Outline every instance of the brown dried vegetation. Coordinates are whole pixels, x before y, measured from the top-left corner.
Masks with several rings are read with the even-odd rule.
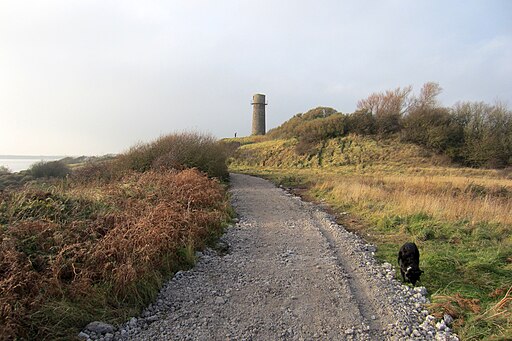
[[[488,339],[494,340],[509,339],[512,321],[512,286],[508,290],[503,287],[495,290],[488,295],[493,298],[502,297],[499,301],[492,305],[482,312],[482,309],[480,300],[467,298],[458,293],[452,296],[444,295],[434,295],[435,302],[428,306],[434,311],[434,316],[441,318],[446,313],[455,318],[454,326],[458,327],[462,326],[468,318],[470,320],[474,330],[485,330],[493,327],[501,331],[501,336],[494,335]],[[467,339],[478,339],[489,336],[480,331],[474,332]]]
[[[68,338],[93,319],[116,320],[139,308],[153,298],[164,278],[193,256],[194,250],[203,246],[209,238],[219,234],[227,211],[224,188],[215,180],[194,169],[151,171],[143,173],[127,172],[116,180],[96,179],[105,174],[99,167],[84,170],[79,181],[69,181],[50,186],[30,185],[17,192],[0,192],[0,339],[51,339]]]

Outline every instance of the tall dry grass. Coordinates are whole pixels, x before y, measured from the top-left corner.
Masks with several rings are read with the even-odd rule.
[[[476,223],[482,221],[512,225],[512,179],[471,178],[458,176],[407,176],[393,175],[391,176],[332,176],[326,180],[318,183],[316,189],[322,191],[328,190],[337,202],[350,204],[357,203],[363,205],[370,202],[384,203],[391,207],[396,212],[402,214],[414,214],[422,212],[437,218],[452,220],[466,220],[472,223]]]

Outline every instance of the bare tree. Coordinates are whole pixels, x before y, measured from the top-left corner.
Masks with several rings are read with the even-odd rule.
[[[375,116],[377,128],[377,132],[384,134],[396,132],[400,130],[400,122],[401,118],[408,109],[411,103],[411,99],[410,95],[412,90],[412,86],[408,86],[404,88],[399,87],[393,90],[388,90],[384,92],[374,93],[365,99],[359,101],[357,107],[358,111],[365,111],[370,113]]]
[[[412,99],[411,107],[418,110],[424,110],[438,108],[439,104],[437,98],[438,95],[442,92],[442,88],[438,83],[434,82],[426,82],[423,86],[420,92],[419,97]]]
[[[359,101],[357,107],[358,110],[367,111],[371,112],[374,116],[380,116],[389,114],[402,115],[407,110],[410,103],[410,95],[412,90],[412,86],[408,86],[403,89],[399,87],[393,90],[387,90],[384,92],[375,92],[365,99]]]

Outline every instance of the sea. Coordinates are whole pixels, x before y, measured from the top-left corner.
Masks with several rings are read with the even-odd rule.
[[[0,166],[4,166],[8,168],[12,172],[17,172],[28,169],[35,163],[42,161],[55,161],[64,158],[64,156],[37,156],[5,155],[0,155]]]

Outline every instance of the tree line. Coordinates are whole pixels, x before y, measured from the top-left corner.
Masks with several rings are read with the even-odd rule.
[[[478,167],[502,168],[512,165],[512,112],[505,104],[498,102],[491,104],[480,102],[459,102],[451,107],[442,106],[437,99],[442,90],[438,83],[430,82],[424,84],[419,93],[415,96],[411,86],[373,93],[366,98],[359,101],[355,113],[343,114],[331,108],[319,107],[302,114],[298,114],[280,126],[270,131],[268,135],[274,138],[290,138],[294,137],[298,139],[297,150],[300,154],[311,151],[320,142],[330,138],[340,137],[349,134],[372,135],[378,138],[397,136],[404,142],[411,142],[425,147],[437,153],[449,156],[453,161],[466,166]]]

